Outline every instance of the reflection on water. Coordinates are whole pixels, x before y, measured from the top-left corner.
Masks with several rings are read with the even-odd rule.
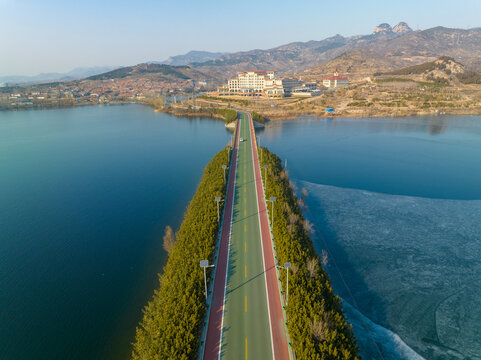
[[[369,190],[382,193],[453,199],[481,199],[481,169],[480,165],[481,151],[481,117],[469,116],[423,117],[387,119],[383,118],[312,118],[296,120],[271,121],[260,134],[261,143],[269,147],[283,159],[288,159],[290,173],[297,178],[322,184]]]

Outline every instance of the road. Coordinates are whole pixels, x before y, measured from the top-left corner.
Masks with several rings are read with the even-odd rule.
[[[210,310],[204,355],[204,359],[289,359],[288,348],[273,254],[260,176],[255,140],[255,133],[248,114],[240,113],[240,117],[233,154],[233,162],[229,175],[233,181],[229,182],[221,241],[215,279],[212,304]],[[230,228],[230,237],[223,234]],[[239,138],[246,139],[242,143]],[[230,209],[232,217],[228,214]]]

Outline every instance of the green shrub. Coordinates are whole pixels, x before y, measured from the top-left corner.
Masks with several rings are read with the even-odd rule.
[[[266,120],[266,118],[262,115],[255,112],[252,112],[252,116],[253,120],[259,123],[264,124],[265,124]]]
[[[229,123],[235,121],[237,118],[237,113],[235,110],[229,109],[222,109],[218,108],[220,109],[216,109],[216,113],[221,115],[225,119],[226,123]]]

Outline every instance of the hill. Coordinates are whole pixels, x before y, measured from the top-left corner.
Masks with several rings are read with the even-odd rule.
[[[475,71],[467,69],[464,65],[450,57],[444,56],[434,61],[408,67],[385,73],[384,76],[401,75],[403,79],[408,79],[422,81],[431,81],[435,83],[446,84],[481,84],[481,74]]]
[[[391,71],[401,65],[401,63],[394,64],[375,52],[370,50],[359,49],[346,52],[335,58],[322,64],[306,70],[295,75],[305,81],[320,81],[327,76],[331,76],[337,68],[343,76],[348,76],[353,81],[361,80],[371,76],[375,73]]]
[[[186,80],[190,79],[198,81],[215,80],[210,76],[203,73],[188,66],[173,66],[162,64],[149,64],[145,63],[139,65],[124,67],[101,74],[89,77],[85,80],[102,80],[119,79],[139,77],[147,77],[159,81],[167,81]]]

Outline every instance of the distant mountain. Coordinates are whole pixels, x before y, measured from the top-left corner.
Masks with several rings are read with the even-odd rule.
[[[319,41],[296,42],[265,50],[258,49],[249,51],[226,54],[217,59],[198,64],[193,64],[194,68],[223,80],[235,75],[237,71],[253,69],[267,70],[272,69],[277,70],[284,74],[293,74],[302,72],[334,59],[345,53],[355,50],[369,50],[385,60],[390,68],[399,68],[434,60],[444,55],[452,57],[474,70],[481,71],[481,28],[466,30],[438,27],[422,31],[414,31],[403,21],[393,28],[388,24],[382,24],[377,27],[372,34],[346,37],[338,35]]]
[[[331,60],[309,69],[302,71],[295,75],[305,81],[319,81],[328,76],[332,75],[336,69],[344,76],[348,76],[352,80],[364,79],[376,73],[393,71],[395,69],[403,65],[403,61],[398,64],[393,64],[391,61],[384,59],[384,57],[373,51],[365,49],[358,49],[354,50],[350,50]]]
[[[119,67],[117,66],[98,66],[94,67],[82,67],[76,68],[69,72],[65,73],[44,73],[33,76],[6,76],[0,77],[0,82],[11,84],[19,84],[38,83],[43,82],[64,81],[68,81],[80,79],[110,71]]]
[[[159,62],[151,62],[154,64],[163,64],[175,66],[181,66],[190,64],[195,63],[201,63],[212,60],[215,60],[226,54],[218,52],[196,51],[191,51],[186,54],[174,56],[170,57],[166,60]]]
[[[173,66],[162,64],[143,63],[138,65],[119,68],[108,72],[88,77],[84,80],[101,80],[120,79],[140,77],[147,77],[159,81],[172,81],[187,80],[191,79],[197,81],[215,81],[216,79],[211,76],[205,74],[188,66]]]
[[[408,24],[404,22],[401,22],[395,26],[392,30],[394,33],[399,34],[405,34],[413,31],[408,25]]]

